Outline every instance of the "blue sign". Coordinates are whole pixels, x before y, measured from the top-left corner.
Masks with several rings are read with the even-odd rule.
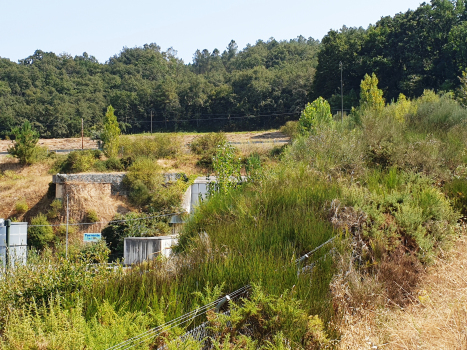
[[[101,240],[101,233],[84,233],[83,237],[83,241],[86,242],[95,242]]]

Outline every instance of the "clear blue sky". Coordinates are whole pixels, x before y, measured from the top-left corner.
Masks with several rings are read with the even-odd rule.
[[[186,63],[191,62],[194,51],[206,48],[211,51],[216,47],[222,52],[233,38],[241,50],[249,43],[254,44],[258,39],[267,40],[271,37],[280,40],[295,38],[300,35],[321,40],[330,29],[338,29],[345,25],[366,27],[382,17],[417,8],[422,1],[416,0],[331,0],[325,1],[307,0],[239,0],[230,2],[210,0],[187,1],[111,0],[81,0],[77,1],[59,0],[0,0],[0,57],[8,58],[15,62],[32,54],[37,49],[59,53],[67,53],[73,56],[86,52],[102,62],[119,53],[124,46],[133,47],[155,42],[164,50],[172,46]]]

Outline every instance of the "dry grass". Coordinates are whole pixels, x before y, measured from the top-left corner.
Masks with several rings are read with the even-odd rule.
[[[385,293],[380,294],[376,281],[357,281],[361,285],[368,283],[366,292],[360,293],[372,299],[373,303],[361,303],[361,307],[347,308],[342,312],[338,327],[342,335],[339,349],[467,349],[467,241],[464,237],[457,242],[455,249],[437,260],[420,280],[417,290],[413,293],[407,306],[403,308],[397,306],[387,299]],[[352,290],[345,290],[344,286],[348,285],[341,279],[335,281],[334,286],[339,286],[333,290],[337,303],[352,297]],[[374,288],[372,298],[370,291]],[[386,303],[385,307],[377,307]]]
[[[50,150],[76,149],[81,149],[82,145],[82,138],[58,138],[56,139],[40,139],[37,145],[45,147]],[[84,149],[96,148],[97,144],[95,140],[91,140],[88,136],[83,139],[84,143]],[[9,140],[0,140],[0,152],[6,152],[8,148],[12,146],[14,142]]]
[[[42,163],[26,167],[21,166],[16,159],[4,157],[0,157],[0,191],[1,195],[0,208],[0,218],[4,218],[15,217],[20,220],[24,219],[27,216],[35,215],[46,210],[50,202],[46,197],[49,182],[51,181],[51,177],[47,172],[50,165]],[[29,208],[28,212],[24,213],[16,213],[15,208],[16,202],[24,197]]]

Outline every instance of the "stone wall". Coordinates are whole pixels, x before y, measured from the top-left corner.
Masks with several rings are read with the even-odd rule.
[[[126,195],[126,189],[123,183],[123,180],[126,174],[124,173],[84,173],[82,174],[59,174],[53,175],[52,183],[57,184],[57,198],[60,198],[61,189],[61,185],[68,182],[82,183],[105,184],[111,184],[111,195]]]

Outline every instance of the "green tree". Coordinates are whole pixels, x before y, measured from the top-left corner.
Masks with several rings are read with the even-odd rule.
[[[307,104],[302,112],[299,121],[299,125],[302,133],[310,132],[314,131],[318,127],[322,125],[328,125],[332,123],[332,116],[330,106],[328,102],[322,97],[318,97],[315,101]]]
[[[213,158],[213,166],[217,181],[214,187],[219,192],[224,194],[228,193],[231,189],[236,187],[241,181],[241,160],[238,156],[236,148],[226,142],[221,145],[219,145],[216,154]],[[212,194],[213,190],[211,185],[210,191]]]
[[[373,72],[372,75],[365,74],[364,78],[361,82],[360,89],[361,87],[360,96],[360,108],[366,110],[373,110],[379,112],[383,109],[385,105],[385,101],[383,97],[383,91],[378,88],[378,80],[375,74]]]
[[[118,124],[116,116],[114,114],[114,108],[110,105],[107,109],[104,119],[104,130],[101,135],[101,138],[104,144],[104,152],[107,157],[116,157],[118,154],[119,140],[119,136],[121,132]]]
[[[461,85],[458,91],[458,99],[461,104],[465,107],[467,107],[467,70],[463,72],[462,73],[462,77],[459,77],[460,82],[461,80]]]
[[[8,153],[19,159],[21,164],[32,164],[37,158],[37,149],[36,145],[39,139],[39,135],[37,131],[33,129],[29,121],[25,121],[21,127],[16,127],[12,129],[12,133],[15,137],[15,144],[8,149]]]

